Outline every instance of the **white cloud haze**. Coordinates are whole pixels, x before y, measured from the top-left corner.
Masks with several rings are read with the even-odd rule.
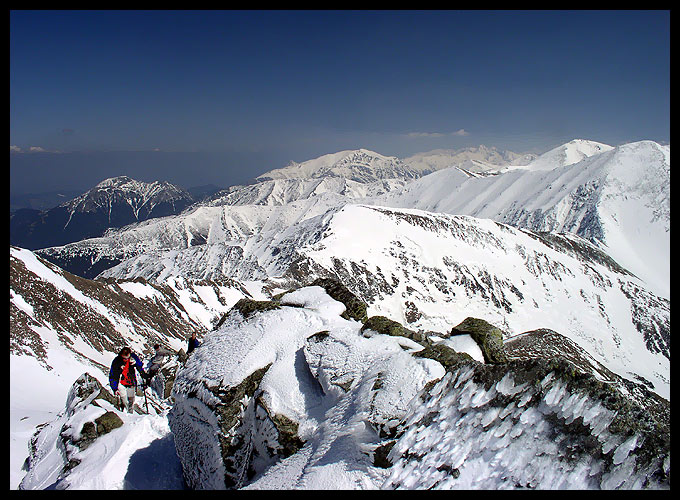
[[[431,138],[436,138],[448,136],[468,136],[470,133],[463,129],[453,132],[448,133],[434,132],[413,132],[406,134],[408,137],[415,138],[422,138],[426,137]]]

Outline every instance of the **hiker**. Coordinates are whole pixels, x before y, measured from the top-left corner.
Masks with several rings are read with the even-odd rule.
[[[154,345],[155,354],[151,359],[147,371],[149,380],[155,376],[164,362],[164,358],[167,356],[173,356],[175,353],[163,347],[158,344]]]
[[[200,344],[196,338],[196,332],[193,332],[189,340],[188,341],[188,347],[187,354],[190,354],[194,349],[200,345]]]
[[[143,369],[141,360],[133,353],[129,347],[124,347],[114,359],[111,365],[109,376],[109,380],[112,391],[121,398],[124,407],[129,413],[133,413],[133,406],[135,397],[137,382],[135,368],[138,370],[143,378],[148,379],[148,376]]]

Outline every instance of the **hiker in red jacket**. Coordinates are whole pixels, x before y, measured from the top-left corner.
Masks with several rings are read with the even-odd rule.
[[[143,369],[141,360],[133,353],[129,347],[124,347],[112,362],[109,375],[109,380],[111,388],[115,395],[120,397],[126,410],[130,413],[132,413],[136,390],[137,382],[135,368],[138,370],[143,378],[148,379],[149,377]]]

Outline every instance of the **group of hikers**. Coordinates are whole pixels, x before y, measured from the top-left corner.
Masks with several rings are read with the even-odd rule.
[[[156,343],[153,354],[145,371],[142,361],[128,346],[122,348],[111,364],[109,375],[109,383],[114,394],[121,403],[121,405],[127,412],[132,413],[138,384],[136,374],[137,370],[143,379],[142,385],[144,389],[163,366],[166,356],[172,356],[177,354]],[[188,341],[187,355],[200,345],[194,332]]]

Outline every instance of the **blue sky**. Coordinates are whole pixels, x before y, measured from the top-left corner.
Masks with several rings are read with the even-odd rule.
[[[74,176],[70,187],[91,178],[120,175],[125,166],[120,152],[140,152],[147,160],[135,162],[139,179],[160,173],[185,186],[213,183],[227,185],[285,165],[289,160],[302,161],[330,152],[363,147],[389,155],[404,156],[423,151],[483,144],[516,151],[543,151],[577,137],[614,145],[639,139],[670,142],[670,12],[662,11],[14,11],[10,12],[10,148],[23,152],[11,155],[11,188],[20,191],[38,172],[47,177],[54,171],[89,171],[88,175]],[[70,177],[63,175],[56,182],[67,189]],[[33,147],[46,153],[26,153]]]

